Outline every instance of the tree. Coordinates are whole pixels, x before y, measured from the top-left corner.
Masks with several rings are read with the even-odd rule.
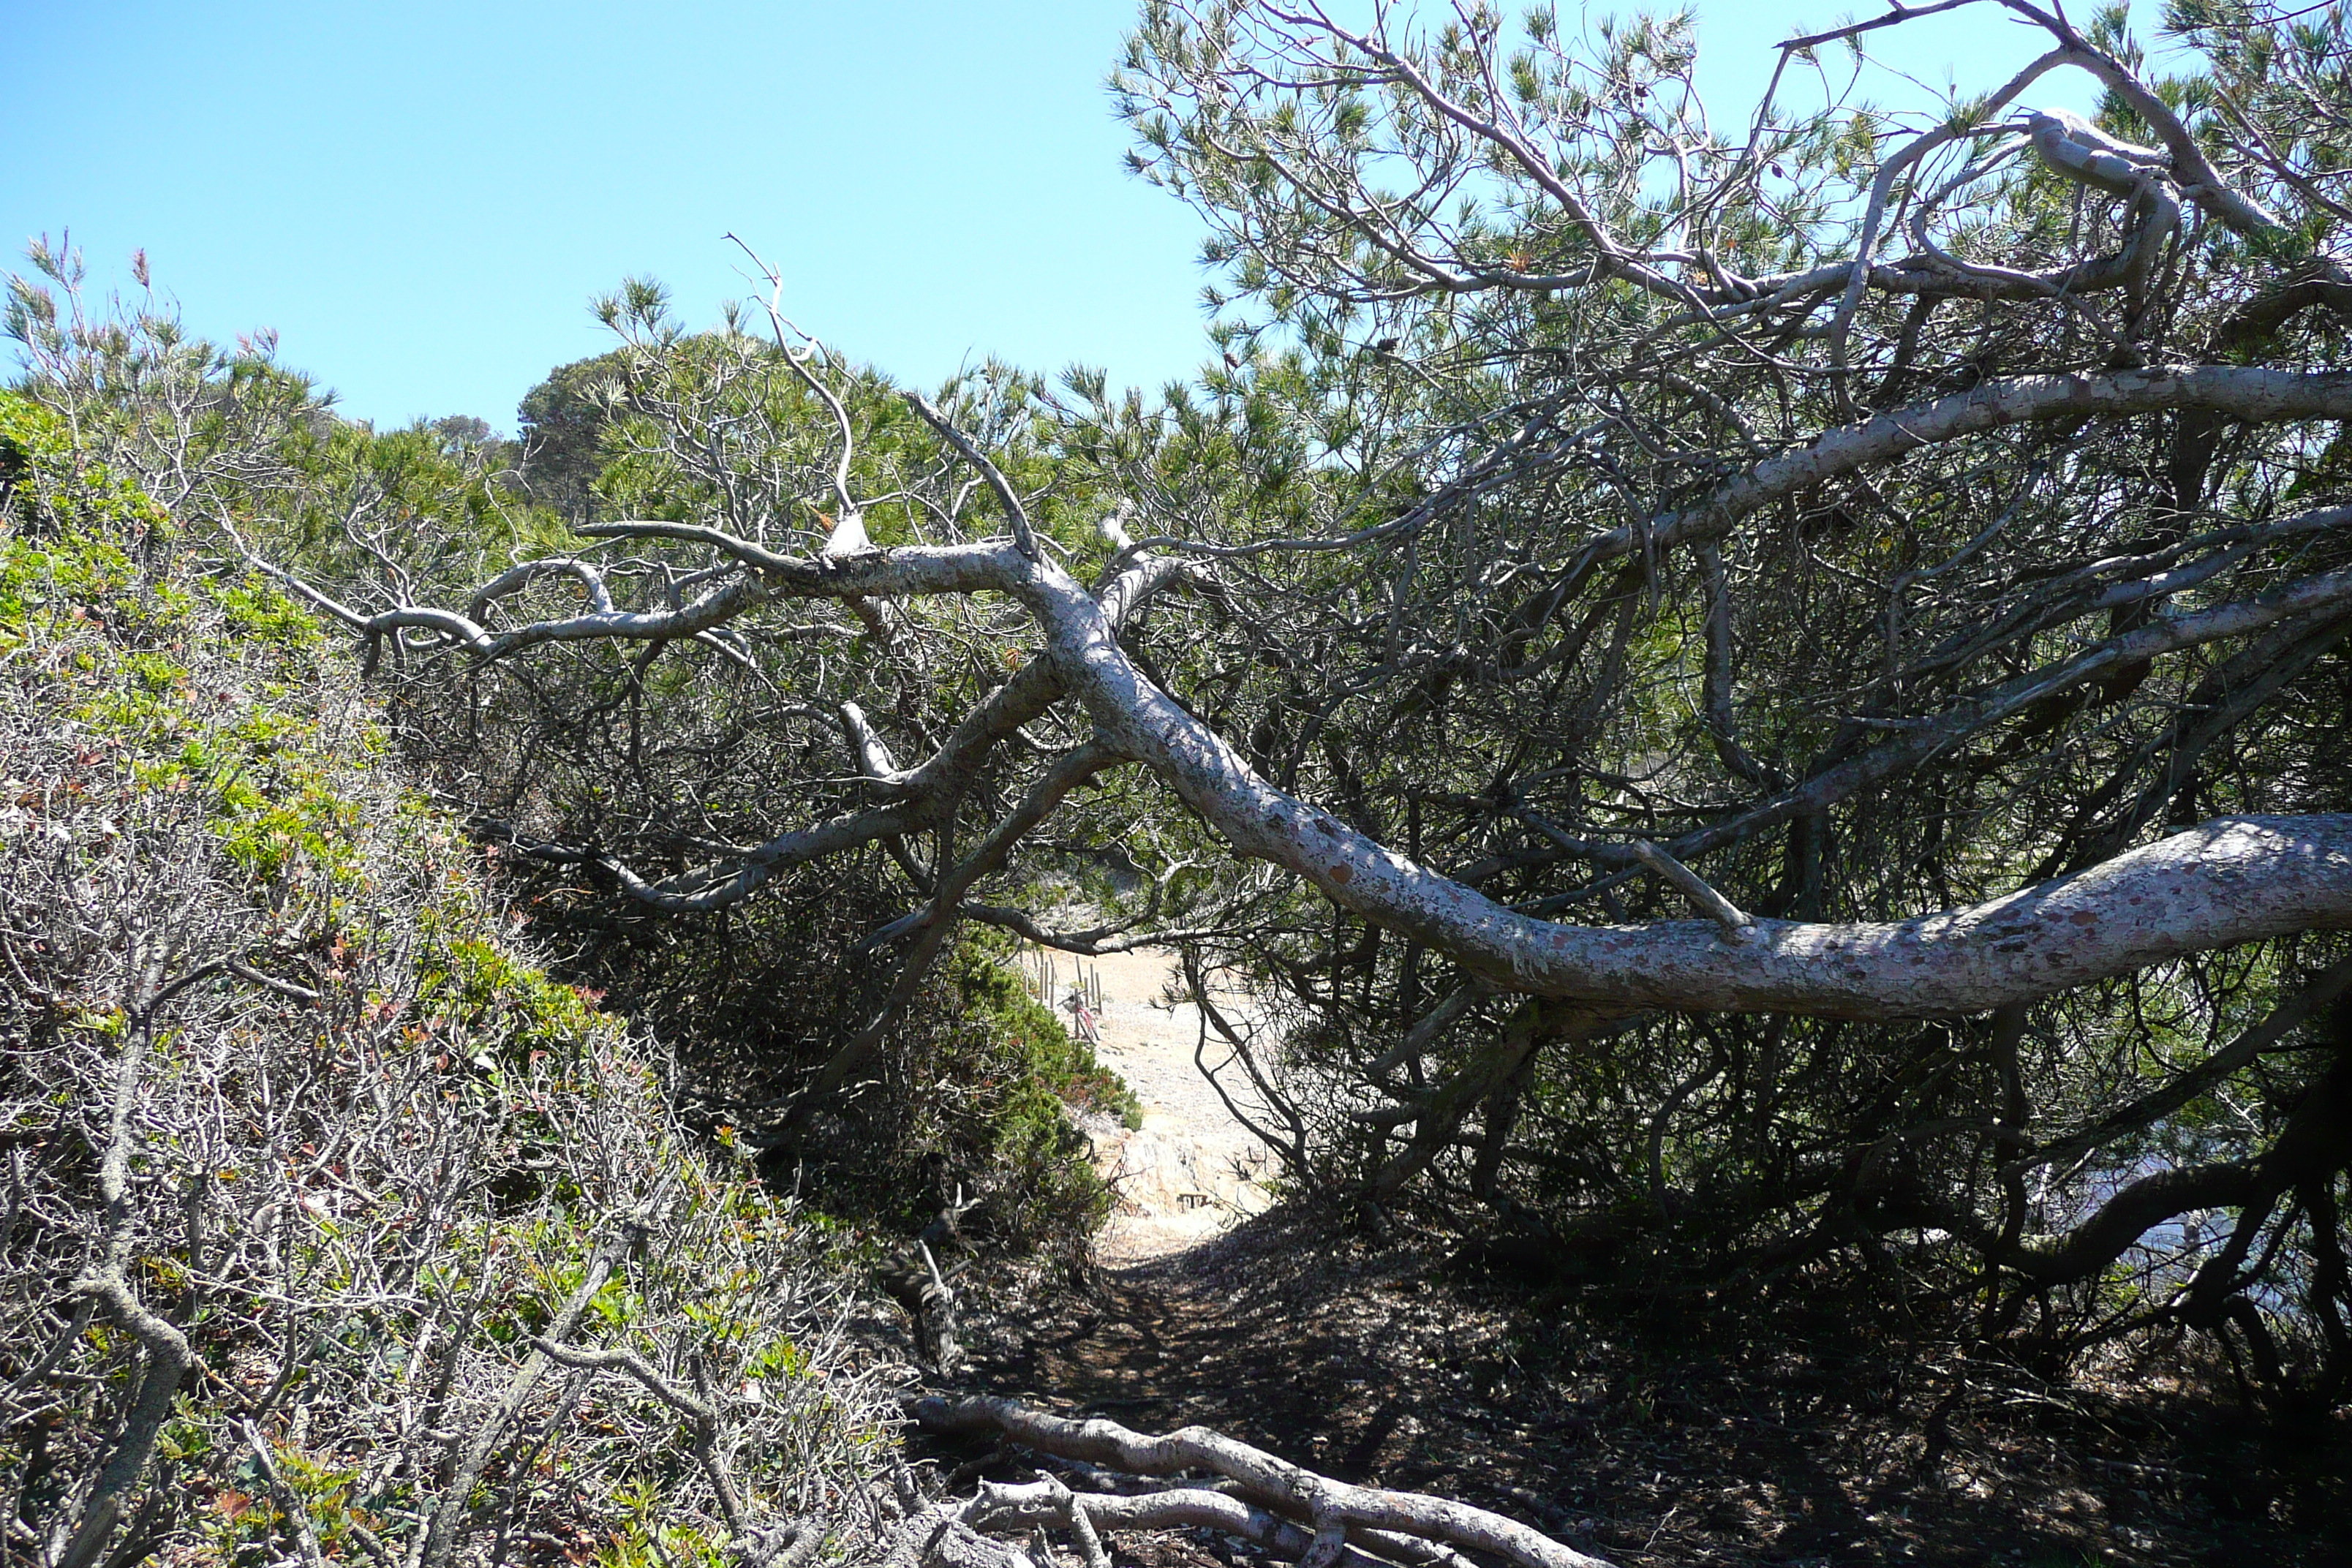
[[[519,409],[523,447],[522,476],[534,499],[568,518],[589,517],[594,504],[591,486],[599,470],[598,445],[604,428],[604,407],[595,394],[617,368],[607,355],[560,366],[525,396]]]
[[[535,737],[571,736],[637,781],[626,811],[588,791],[516,812],[501,828],[522,855],[591,868],[654,910],[725,908],[808,867],[878,849],[901,873],[908,908],[865,937],[877,992],[791,1100],[782,1138],[866,1072],[960,921],[1088,952],[1151,939],[1186,943],[1202,993],[1221,966],[1286,1014],[1276,1036],[1221,1020],[1300,1172],[1380,1201],[1427,1191],[1486,1205],[1557,1268],[1720,1282],[1885,1253],[2059,1349],[2163,1322],[2209,1329],[2265,1388],[2326,1407],[2352,1386],[2342,1214],[2352,1050],[2343,20],[2263,4],[2179,5],[2168,23],[2202,63],[2153,77],[2119,9],[2080,27],[2027,0],[1984,0],[2048,47],[2021,73],[1936,118],[1872,107],[1837,66],[1910,12],[1782,45],[1773,89],[1737,136],[1708,120],[1687,22],[1608,24],[1571,39],[1547,11],[1518,39],[1482,5],[1424,35],[1382,14],[1354,31],[1314,5],[1149,5],[1117,83],[1139,168],[1194,204],[1225,276],[1224,370],[1154,408],[999,374],[903,403],[799,331],[771,300],[764,342],[736,319],[689,340],[634,285],[608,305],[624,373],[610,395],[607,492],[636,495],[575,547],[501,571],[461,598],[313,601],[360,633],[371,665],[461,655]],[[1123,913],[1086,932],[1011,906],[1053,867],[1100,863],[1143,824]],[[2038,81],[2086,71],[2105,94],[2097,121],[2021,107]],[[542,743],[513,752],[507,795],[528,805]]]

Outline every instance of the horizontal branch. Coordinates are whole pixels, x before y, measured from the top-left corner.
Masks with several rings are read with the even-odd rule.
[[[1075,1528],[1080,1519],[1098,1531],[1202,1529],[1248,1542],[1280,1557],[1300,1558],[1314,1545],[1314,1532],[1244,1500],[1194,1484],[1135,1494],[1073,1494],[1050,1480],[1016,1485],[999,1484],[983,1487],[970,1515],[975,1529],[1007,1533],[1063,1524]],[[1333,1568],[1386,1568],[1394,1556],[1467,1566],[1467,1560],[1449,1552],[1411,1552],[1412,1542],[1404,1552],[1389,1551],[1373,1557],[1349,1549],[1333,1561]]]
[[[1129,930],[1129,921],[1076,931],[1061,931],[1045,926],[1026,911],[1010,907],[966,902],[959,907],[960,918],[1003,928],[1038,945],[1082,956],[1106,956],[1149,947],[1161,947],[1231,934],[1222,928]]]
[[[1057,565],[1002,544],[881,550],[827,565],[795,563],[758,574],[761,588],[794,595],[1006,592],[1024,604],[1045,632],[1045,653],[989,698],[908,782],[949,785],[1009,731],[1006,722],[1073,694],[1085,705],[1105,746],[1150,766],[1238,851],[1304,875],[1338,905],[1373,923],[1429,943],[1505,988],[1603,1006],[1773,1012],[1870,1018],[1953,1016],[2029,1001],[2194,952],[2305,930],[2352,925],[2352,816],[2221,818],[2066,877],[1979,906],[1891,923],[1823,924],[1756,920],[1739,942],[1711,921],[1607,928],[1549,922],[1516,912],[1402,856],[1260,778],[1227,742],[1141,673],[1121,647],[1115,610],[1133,601],[1110,589],[1099,600]],[[2187,404],[2282,418],[2352,413],[2352,374],[2299,375],[2214,367],[2192,371],[2047,378],[1930,405],[1916,418],[1941,437],[2011,419]],[[2100,668],[2352,602],[2352,573],[2336,573],[2139,629],[1988,696],[1990,709],[2011,710]],[[792,864],[914,824],[878,811],[775,839],[722,879],[630,888],[662,908],[715,908]],[[1739,493],[1748,499],[1927,440],[1921,431],[1883,419],[1833,434]]]
[[[909,1400],[906,1408],[914,1420],[939,1430],[993,1432],[1040,1451],[1146,1476],[1179,1474],[1201,1468],[1223,1477],[1278,1511],[1321,1525],[1329,1518],[1345,1521],[1351,1540],[1364,1531],[1397,1531],[1465,1551],[1488,1552],[1523,1568],[1609,1568],[1603,1561],[1570,1548],[1516,1521],[1451,1500],[1351,1485],[1319,1476],[1239,1441],[1195,1426],[1161,1436],[1140,1434],[1103,1417],[1076,1422],[1002,1397],[977,1396],[951,1402],[936,1396]]]
[[[478,822],[477,828],[488,837],[510,845],[528,858],[556,865],[596,865],[614,877],[626,895],[667,913],[709,912],[740,900],[788,870],[872,841],[919,831],[930,819],[920,804],[901,802],[869,811],[841,814],[813,826],[783,833],[740,855],[655,881],[644,878],[616,857],[595,847],[530,842],[499,822]]]
[[[1645,545],[1658,548],[1719,537],[1738,521],[1780,500],[1862,468],[1892,461],[1925,447],[2019,425],[2195,409],[2249,423],[2352,418],[2352,373],[2288,371],[2224,365],[2176,366],[1994,380],[1959,394],[1884,414],[1829,431],[1813,442],[1755,465],[1691,505],[1601,534],[1586,544],[1562,575],[1575,575],[1599,563],[1628,557]]]
[[[1430,943],[1507,989],[1609,1006],[1797,1013],[1864,1018],[1953,1016],[2042,997],[2183,955],[2305,930],[2352,925],[2352,816],[2221,818],[2080,872],[1979,906],[1894,923],[1825,924],[1756,920],[1749,941],[1731,942],[1714,921],[1605,927],[1557,924],[1525,916],[1417,864],[1264,781],[1227,742],[1137,671],[1074,581],[1042,564],[1026,596],[1048,626],[1055,658],[1112,744],[1152,767],[1239,851],[1303,874],[1336,904],[1380,926]]]

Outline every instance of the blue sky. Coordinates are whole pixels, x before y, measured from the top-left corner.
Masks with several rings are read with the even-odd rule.
[[[804,327],[907,379],[928,384],[987,353],[1049,372],[1078,359],[1147,387],[1190,374],[1203,358],[1197,222],[1178,202],[1123,173],[1124,137],[1101,87],[1136,9],[1129,0],[616,5],[599,0],[292,4],[286,0],[1,0],[0,239],[20,256],[22,237],[69,227],[97,284],[127,281],[128,253],[141,246],[194,330],[221,338],[260,325],[279,330],[282,359],[340,391],[344,412],[384,423],[466,412],[510,428],[517,400],[552,366],[607,346],[584,303],[630,273],[662,278],[693,325],[748,289],[725,232],[739,232],[784,270],[790,311]],[[1984,89],[2036,52],[2037,40],[1986,5],[1882,33],[1920,76]],[[1709,100],[1752,98],[1777,38],[1844,7],[1712,2],[1699,8]],[[2053,79],[2035,100],[2088,103],[2084,89]]]

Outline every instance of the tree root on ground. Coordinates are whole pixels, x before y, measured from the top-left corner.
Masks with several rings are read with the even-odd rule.
[[[990,1433],[1060,1463],[1063,1475],[1040,1471],[1033,1483],[986,1483],[970,1499],[942,1500],[912,1514],[898,1530],[885,1563],[897,1568],[1043,1568],[1043,1560],[1001,1538],[1032,1538],[1040,1531],[1067,1535],[1089,1568],[1109,1568],[1104,1536],[1112,1531],[1191,1528],[1213,1531],[1306,1568],[1470,1568],[1470,1552],[1525,1568],[1609,1568],[1609,1564],[1507,1518],[1448,1499],[1349,1484],[1317,1474],[1207,1428],[1193,1426],[1154,1437],[1102,1418],[1073,1420],[997,1396],[907,1400],[906,1413],[923,1427],[950,1433]]]

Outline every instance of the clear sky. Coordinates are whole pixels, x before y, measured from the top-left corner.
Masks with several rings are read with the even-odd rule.
[[[341,392],[343,411],[383,423],[465,412],[510,429],[518,398],[553,366],[607,346],[584,303],[630,273],[661,278],[693,326],[749,290],[724,233],[738,232],[782,268],[794,319],[851,354],[923,384],[990,353],[1043,371],[1083,360],[1147,387],[1191,374],[1203,357],[1197,221],[1174,199],[1123,173],[1124,136],[1101,86],[1136,9],[1129,0],[677,1],[658,7],[596,0],[0,0],[0,243],[69,227],[97,285],[126,281],[129,252],[142,246],[193,330],[220,338],[264,324],[279,330],[283,360]],[[1883,33],[1920,76],[1981,90],[2036,53],[2038,39],[1985,5]],[[1747,103],[1760,87],[1773,41],[1843,5],[1707,0],[1699,8],[1708,98]],[[2035,100],[2088,103],[2086,89],[2052,80]]]

